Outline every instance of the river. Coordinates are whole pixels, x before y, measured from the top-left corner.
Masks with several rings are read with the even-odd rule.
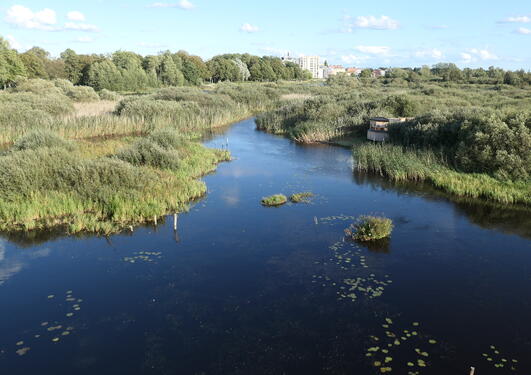
[[[385,372],[405,374],[467,375],[473,365],[477,374],[531,374],[531,228],[529,211],[462,201],[454,201],[425,187],[393,185],[380,178],[353,173],[351,153],[347,149],[326,145],[300,146],[286,139],[256,131],[252,118],[210,137],[205,143],[216,148],[227,142],[235,160],[221,164],[216,172],[204,178],[209,190],[207,197],[193,204],[189,212],[180,214],[176,234],[171,216],[157,226],[147,226],[107,238],[94,236],[68,237],[46,232],[30,239],[4,235],[0,242],[0,374],[114,374],[375,374]],[[396,223],[391,239],[369,246],[344,240],[343,230],[360,214],[384,214]],[[309,190],[316,195],[310,204],[290,204],[272,209],[260,206],[262,196],[278,193],[289,194]]]

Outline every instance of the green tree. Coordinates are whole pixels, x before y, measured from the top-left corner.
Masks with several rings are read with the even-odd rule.
[[[27,76],[26,69],[24,65],[22,60],[16,50],[11,49],[8,42],[0,36],[0,85],[4,88],[11,86],[18,80]]]
[[[92,87],[96,90],[109,89],[107,90],[119,91],[124,89],[122,75],[120,71],[114,64],[111,60],[102,60],[104,61],[97,62],[93,64],[89,67],[88,72],[87,84]]]
[[[174,57],[170,54],[166,54],[162,55],[160,64],[158,70],[158,75],[159,79],[163,84],[173,86],[182,86],[184,83],[184,77],[182,72],[176,66]]]

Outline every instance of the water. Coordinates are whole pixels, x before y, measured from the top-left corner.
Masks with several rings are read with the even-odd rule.
[[[255,131],[253,120],[246,120],[207,140],[207,145],[220,147],[228,137],[234,161],[220,165],[217,172],[204,178],[210,193],[179,218],[177,235],[170,217],[157,227],[137,228],[134,233],[105,237],[64,237],[48,232],[31,238],[7,237],[0,241],[0,374],[362,374],[381,373],[374,361],[398,374],[468,374],[469,366],[476,366],[476,374],[522,374],[531,373],[531,271],[530,220],[528,212],[461,201],[455,202],[425,187],[395,186],[381,179],[352,173],[352,162],[349,150],[330,146],[300,146],[282,138]],[[368,247],[342,240],[351,216],[382,212],[396,223],[392,239]],[[317,195],[313,203],[266,208],[259,204],[260,197],[281,192],[286,194],[310,190]],[[359,279],[357,290],[347,290]],[[419,367],[419,358],[427,367]]]

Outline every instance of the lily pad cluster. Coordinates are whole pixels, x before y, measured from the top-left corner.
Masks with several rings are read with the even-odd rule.
[[[489,350],[482,354],[483,358],[490,364],[495,368],[507,368],[515,372],[517,369],[518,360],[514,359],[511,359],[503,354],[501,352],[495,345],[490,345]]]
[[[376,298],[382,296],[386,286],[388,286],[393,281],[388,279],[388,275],[385,275],[385,280],[378,280],[374,274],[370,274],[369,276],[365,278],[359,277],[351,279],[345,279],[344,282],[349,288],[343,293],[341,295],[342,298],[351,298],[352,300],[356,300],[358,295],[363,295],[369,298]]]
[[[123,258],[124,261],[130,263],[144,262],[147,263],[154,263],[156,259],[160,259],[162,258],[162,254],[163,253],[159,252],[139,251],[141,252],[137,252],[133,253],[133,256]]]
[[[74,331],[74,326],[66,323],[67,321],[54,320],[52,321],[42,321],[37,329],[33,331],[32,335],[33,336],[25,340],[20,340],[15,343],[16,348],[15,353],[20,356],[26,355],[32,348],[28,345],[30,341],[34,341],[44,339],[49,340],[53,343],[57,343]],[[83,300],[74,296],[73,290],[67,290],[64,295],[64,301],[59,302],[60,306],[66,306],[65,318],[69,320],[79,311],[80,311]],[[60,300],[56,294],[51,294],[46,297],[51,302]]]
[[[369,336],[372,345],[367,350],[365,354],[372,366],[377,367],[381,373],[387,373],[393,371],[393,368],[401,370],[396,372],[403,373],[407,370],[407,375],[420,375],[423,369],[429,366],[430,350],[437,342],[434,338],[428,337],[420,332],[420,323],[414,322],[409,326],[398,328],[391,318],[385,318],[381,325],[383,332],[380,336]],[[398,362],[393,357],[407,358],[407,360]]]

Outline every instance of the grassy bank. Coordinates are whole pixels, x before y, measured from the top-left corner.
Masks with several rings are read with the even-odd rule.
[[[206,190],[205,184],[196,179],[215,169],[218,163],[230,159],[226,151],[212,150],[178,136],[173,132],[155,132],[141,139],[130,138],[119,140],[101,141],[97,143],[67,141],[48,132],[31,133],[18,141],[0,157],[0,231],[25,231],[44,228],[63,227],[70,233],[85,231],[103,233],[111,233],[121,230],[130,225],[153,221],[158,216],[185,210],[188,202],[205,194]]]
[[[47,130],[69,139],[79,139],[106,136],[118,136],[147,134],[155,130],[172,129],[182,132],[198,132],[217,127],[221,127],[275,107],[278,103],[293,99],[286,95],[295,90],[303,90],[304,85],[295,83],[280,83],[262,84],[258,83],[232,84],[227,83],[208,86],[202,89],[187,87],[170,87],[157,90],[149,94],[128,95],[124,97],[105,91],[99,93],[102,99],[89,87],[80,91],[87,96],[80,96],[78,86],[75,97],[71,93],[72,88],[60,80],[56,82],[37,80],[29,80],[13,90],[0,92],[0,144],[12,144],[16,139],[36,130]]]
[[[485,199],[506,204],[516,204],[531,205],[531,181],[502,181],[486,174],[459,172],[449,167],[444,161],[443,157],[427,150],[408,150],[400,146],[392,145],[383,145],[365,144],[353,149],[357,164],[357,170],[376,173],[387,177],[396,182],[413,181],[426,181],[441,190],[459,196]]]

